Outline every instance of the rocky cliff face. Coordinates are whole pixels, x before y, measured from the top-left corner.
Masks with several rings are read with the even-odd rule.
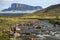
[[[22,11],[33,10],[39,10],[43,8],[39,6],[32,6],[24,4],[17,3],[13,3],[12,2],[11,7],[8,8],[1,11]]]

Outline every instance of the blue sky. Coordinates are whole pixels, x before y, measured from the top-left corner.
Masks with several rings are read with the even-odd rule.
[[[9,7],[10,7],[11,3],[19,3],[26,4],[34,6],[43,6],[41,7],[45,8],[51,5],[60,4],[60,0],[0,0],[0,10],[5,9]]]

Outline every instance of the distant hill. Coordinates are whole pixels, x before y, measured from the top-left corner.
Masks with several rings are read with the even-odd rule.
[[[44,9],[40,11],[35,12],[37,13],[41,13],[39,12],[46,13],[53,13],[51,14],[55,13],[53,14],[57,13],[55,14],[60,13],[60,4],[56,4],[58,5],[53,5]]]
[[[35,10],[39,10],[43,8],[40,6],[32,6],[24,4],[17,3],[13,3],[10,5],[12,6],[6,9],[2,10],[3,12],[6,11],[27,11],[30,10],[28,11],[33,10],[31,11]]]
[[[60,4],[56,4],[58,5],[53,5],[42,10],[35,12],[35,13],[23,16],[22,18],[35,18],[48,19],[56,19],[58,17],[60,20]]]

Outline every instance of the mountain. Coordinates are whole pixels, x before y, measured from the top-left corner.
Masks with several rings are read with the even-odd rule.
[[[17,3],[13,3],[10,5],[12,6],[6,9],[2,10],[3,12],[6,11],[28,11],[28,10],[30,11],[33,10],[31,11],[35,10],[39,10],[43,8],[39,6],[32,6],[24,4]]]
[[[54,19],[59,18],[60,20],[60,4],[55,4],[57,5],[52,5],[44,9],[38,11],[34,13],[27,15],[25,15],[21,18],[32,18],[45,19]]]
[[[56,13],[57,15],[59,13],[60,15],[60,4],[55,4],[57,5],[53,5],[42,10],[40,11],[35,12],[37,13],[41,13],[39,12],[46,13],[47,15],[47,13],[51,14],[55,13],[54,14]]]

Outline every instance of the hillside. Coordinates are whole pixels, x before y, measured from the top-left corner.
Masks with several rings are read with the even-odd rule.
[[[58,14],[56,15],[60,14],[60,4],[56,4],[58,5],[53,5],[40,11],[39,11],[34,14],[40,13],[41,15],[41,13],[46,14],[54,15]]]
[[[35,12],[35,13],[23,16],[22,18],[33,18],[46,19],[58,19],[56,18],[60,19],[60,4],[56,4],[58,5],[53,5],[49,7],[39,11]]]

